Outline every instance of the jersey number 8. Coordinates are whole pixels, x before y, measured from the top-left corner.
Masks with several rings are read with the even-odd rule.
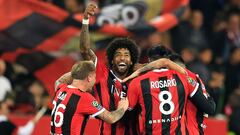
[[[172,94],[168,91],[161,91],[158,96],[158,97],[160,101],[160,103],[159,108],[161,113],[165,115],[169,115],[169,114],[173,113],[175,107],[173,102],[172,101]],[[171,107],[167,110],[164,109],[164,105],[165,105],[167,104]],[[164,99],[164,95],[167,95],[167,98]]]
[[[56,101],[53,101],[53,103],[54,107],[52,111],[51,116],[54,114],[54,119],[53,120],[55,127],[61,127],[63,123],[64,116],[62,112],[59,111],[59,110],[61,107],[64,111],[66,107],[64,104],[61,104],[57,105]],[[59,121],[57,123],[56,118],[59,117]],[[53,125],[52,121],[51,120],[51,125]]]

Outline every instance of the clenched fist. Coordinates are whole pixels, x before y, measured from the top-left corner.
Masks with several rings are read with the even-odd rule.
[[[118,103],[118,108],[120,108],[124,109],[125,112],[127,110],[129,106],[129,102],[127,98],[125,98],[121,99]]]
[[[84,12],[84,19],[89,19],[89,17],[94,15],[96,11],[97,7],[98,6],[94,3],[92,3],[88,4],[88,5]]]

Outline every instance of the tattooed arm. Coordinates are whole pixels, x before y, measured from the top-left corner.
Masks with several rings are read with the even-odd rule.
[[[89,29],[88,22],[86,22],[82,24],[82,27],[80,35],[80,43],[79,48],[80,46],[80,52],[84,60],[93,60],[91,61],[95,62],[96,56],[92,50],[91,50],[90,46],[90,42]],[[95,4],[91,3],[90,3],[85,10],[84,15],[84,20],[88,20],[90,17],[90,16],[94,15],[95,11],[95,10],[97,7]]]
[[[98,115],[99,118],[105,121],[110,124],[114,123],[120,119],[121,119],[128,107],[129,103],[127,98],[126,98],[124,99],[123,99],[119,101],[117,110],[110,112],[106,110],[102,113]]]
[[[67,72],[69,73],[66,73],[60,77],[60,78],[56,80],[55,85],[55,92],[58,87],[58,85],[63,84],[61,83],[71,84],[72,82],[71,72]]]
[[[170,69],[175,70],[178,72],[183,73],[181,74],[186,74],[186,73],[185,69],[180,66],[172,61],[166,58],[163,58],[153,61],[146,65],[141,68],[140,68],[134,72],[129,76],[122,81],[125,82],[140,75],[140,74],[145,72],[148,71],[155,69],[157,69],[165,67]]]
[[[169,69],[174,70],[182,74],[186,74],[186,72],[184,68],[180,66],[176,63],[172,61],[171,60],[166,58],[161,58],[163,59],[159,59],[148,64],[148,67],[146,64],[145,68],[141,69],[140,68],[140,72],[145,72],[149,70],[157,69],[165,67]]]
[[[106,122],[110,124],[112,124],[119,120],[120,119],[121,119],[125,112],[123,108],[120,108],[114,111],[110,112],[106,110],[102,113],[98,115],[99,118]]]

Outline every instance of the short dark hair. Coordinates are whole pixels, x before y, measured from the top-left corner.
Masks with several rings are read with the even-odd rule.
[[[90,61],[79,61],[81,62],[76,62],[78,63],[74,64],[71,70],[71,75],[73,79],[75,79],[84,80],[89,74],[90,73],[95,71],[96,70],[95,67],[94,63]]]
[[[107,53],[108,63],[111,69],[113,65],[112,62],[114,56],[114,52],[115,53],[117,49],[121,48],[125,48],[129,50],[130,51],[131,59],[132,63],[133,63],[130,68],[130,70],[132,69],[135,63],[137,63],[139,56],[139,52],[138,48],[136,44],[132,39],[128,38],[116,38],[111,42],[110,42],[107,48]]]
[[[161,44],[156,44],[158,45],[155,45],[148,50],[148,58],[150,58],[152,60],[156,60],[160,58],[169,58],[167,57],[171,54],[171,50],[170,50]]]
[[[182,57],[180,57],[182,56],[176,53],[172,53],[169,57],[169,59],[175,62],[181,62],[182,64],[186,64],[185,63]]]

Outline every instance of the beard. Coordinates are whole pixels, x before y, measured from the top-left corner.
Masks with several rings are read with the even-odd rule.
[[[118,67],[120,66],[114,65],[113,64],[112,70],[117,74],[122,76],[123,75],[127,74],[129,71],[130,67],[128,64],[126,67],[122,68]]]

